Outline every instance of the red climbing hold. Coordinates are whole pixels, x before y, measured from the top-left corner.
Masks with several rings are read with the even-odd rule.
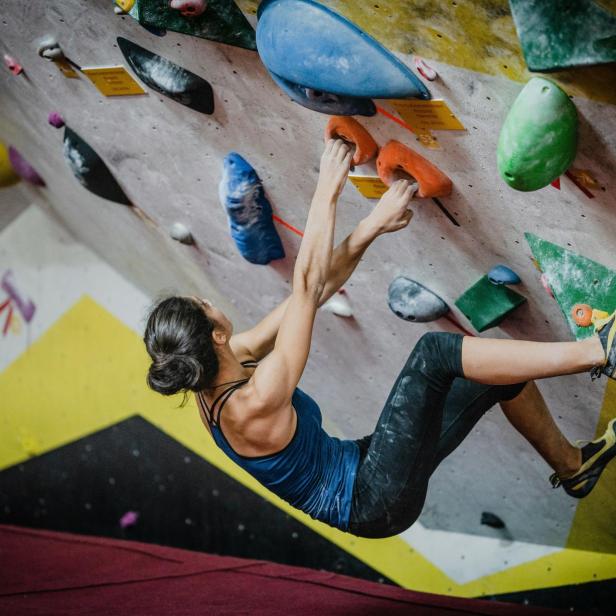
[[[13,75],[18,75],[23,72],[23,68],[13,57],[8,54],[4,54],[3,58],[6,67],[11,71]]]
[[[423,59],[419,57],[415,57],[414,61],[417,71],[426,79],[430,81],[434,81],[438,76],[437,72],[428,65]]]
[[[405,145],[395,140],[391,140],[381,148],[377,160],[377,169],[379,176],[384,183],[389,186],[396,180],[396,172],[400,170],[413,177],[419,183],[419,190],[416,197],[425,198],[443,197],[451,195],[452,189],[452,183],[449,177],[428,160]]]
[[[377,155],[378,149],[378,145],[367,130],[356,120],[352,117],[348,116],[332,116],[329,121],[325,129],[325,141],[334,138],[339,137],[355,145],[356,149],[354,153],[353,160],[353,165],[361,165],[373,159]]]

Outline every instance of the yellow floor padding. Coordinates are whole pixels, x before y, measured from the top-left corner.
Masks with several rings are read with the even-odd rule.
[[[2,442],[0,449],[0,470],[76,440],[134,415],[141,415],[168,435],[273,504],[403,587],[428,592],[465,596],[506,593],[551,586],[612,578],[616,569],[616,555],[567,549],[460,586],[426,558],[397,537],[381,540],[361,539],[328,527],[297,511],[265,489],[218,450],[201,424],[193,401],[183,408],[178,408],[181,396],[166,398],[148,390],[145,381],[148,358],[140,337],[85,295],[53,325],[46,333],[0,375]]]
[[[571,548],[578,548],[583,545],[587,549],[610,553],[616,553],[616,460],[603,471],[601,479],[588,497],[579,502],[573,522],[567,544]],[[594,438],[598,438],[605,432],[608,421],[616,416],[616,381],[610,380],[607,385],[602,409]]]

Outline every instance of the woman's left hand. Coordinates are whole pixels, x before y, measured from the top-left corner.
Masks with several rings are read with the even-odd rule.
[[[352,158],[352,152],[348,145],[341,139],[332,139],[327,141],[320,163],[320,167],[319,178],[317,186],[317,191],[322,192],[329,196],[337,197],[344,186],[348,175]]]

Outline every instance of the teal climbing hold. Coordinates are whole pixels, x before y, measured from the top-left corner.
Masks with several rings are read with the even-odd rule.
[[[340,95],[364,98],[404,98],[415,97],[428,100],[432,97],[421,80],[404,64],[378,42],[347,19],[317,2],[310,0],[264,0],[258,8],[257,46],[261,59],[270,72],[288,81],[314,90]]]
[[[505,120],[500,133],[497,149],[497,164],[500,175],[512,188],[522,191],[533,191],[548,185],[568,169],[575,157],[577,145],[577,131],[578,121],[576,109],[566,93],[551,81],[543,78],[535,77],[526,84],[514,102]]]
[[[508,315],[525,302],[526,298],[504,285],[496,285],[489,281],[489,276],[485,275],[458,298],[454,303],[472,324],[479,333],[496,326],[505,319]]]
[[[495,266],[489,271],[488,276],[489,279],[492,284],[500,285],[504,284],[511,285],[516,285],[521,283],[521,280],[517,273],[505,265],[500,264]]]
[[[604,63],[616,61],[616,4],[611,1],[611,8],[593,0],[510,0],[511,9],[525,59],[530,71],[550,71],[570,67]]]
[[[167,29],[186,34],[256,51],[255,31],[233,0],[209,0],[205,9],[202,13],[196,16],[187,16],[171,7],[168,0],[136,0],[128,13],[146,27],[161,30]]]
[[[587,304],[594,308],[612,313],[616,308],[616,272],[592,260],[558,246],[530,233],[526,233],[525,237],[536,260],[563,313],[571,331],[578,340],[593,335],[593,329],[589,327],[578,327],[571,313],[573,307],[577,304]]]

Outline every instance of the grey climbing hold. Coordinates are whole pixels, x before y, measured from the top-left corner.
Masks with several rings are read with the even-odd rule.
[[[183,223],[177,222],[171,226],[169,233],[171,237],[176,240],[182,243],[189,245],[194,243],[194,239],[189,229]]]
[[[449,312],[449,307],[439,296],[423,285],[413,280],[403,276],[399,276],[391,282],[388,291],[388,304],[391,310],[399,317],[407,321],[418,322],[429,322],[440,318]]]
[[[497,265],[492,268],[488,274],[488,278],[492,284],[499,285],[513,285],[520,284],[521,280],[517,273],[505,265]]]

